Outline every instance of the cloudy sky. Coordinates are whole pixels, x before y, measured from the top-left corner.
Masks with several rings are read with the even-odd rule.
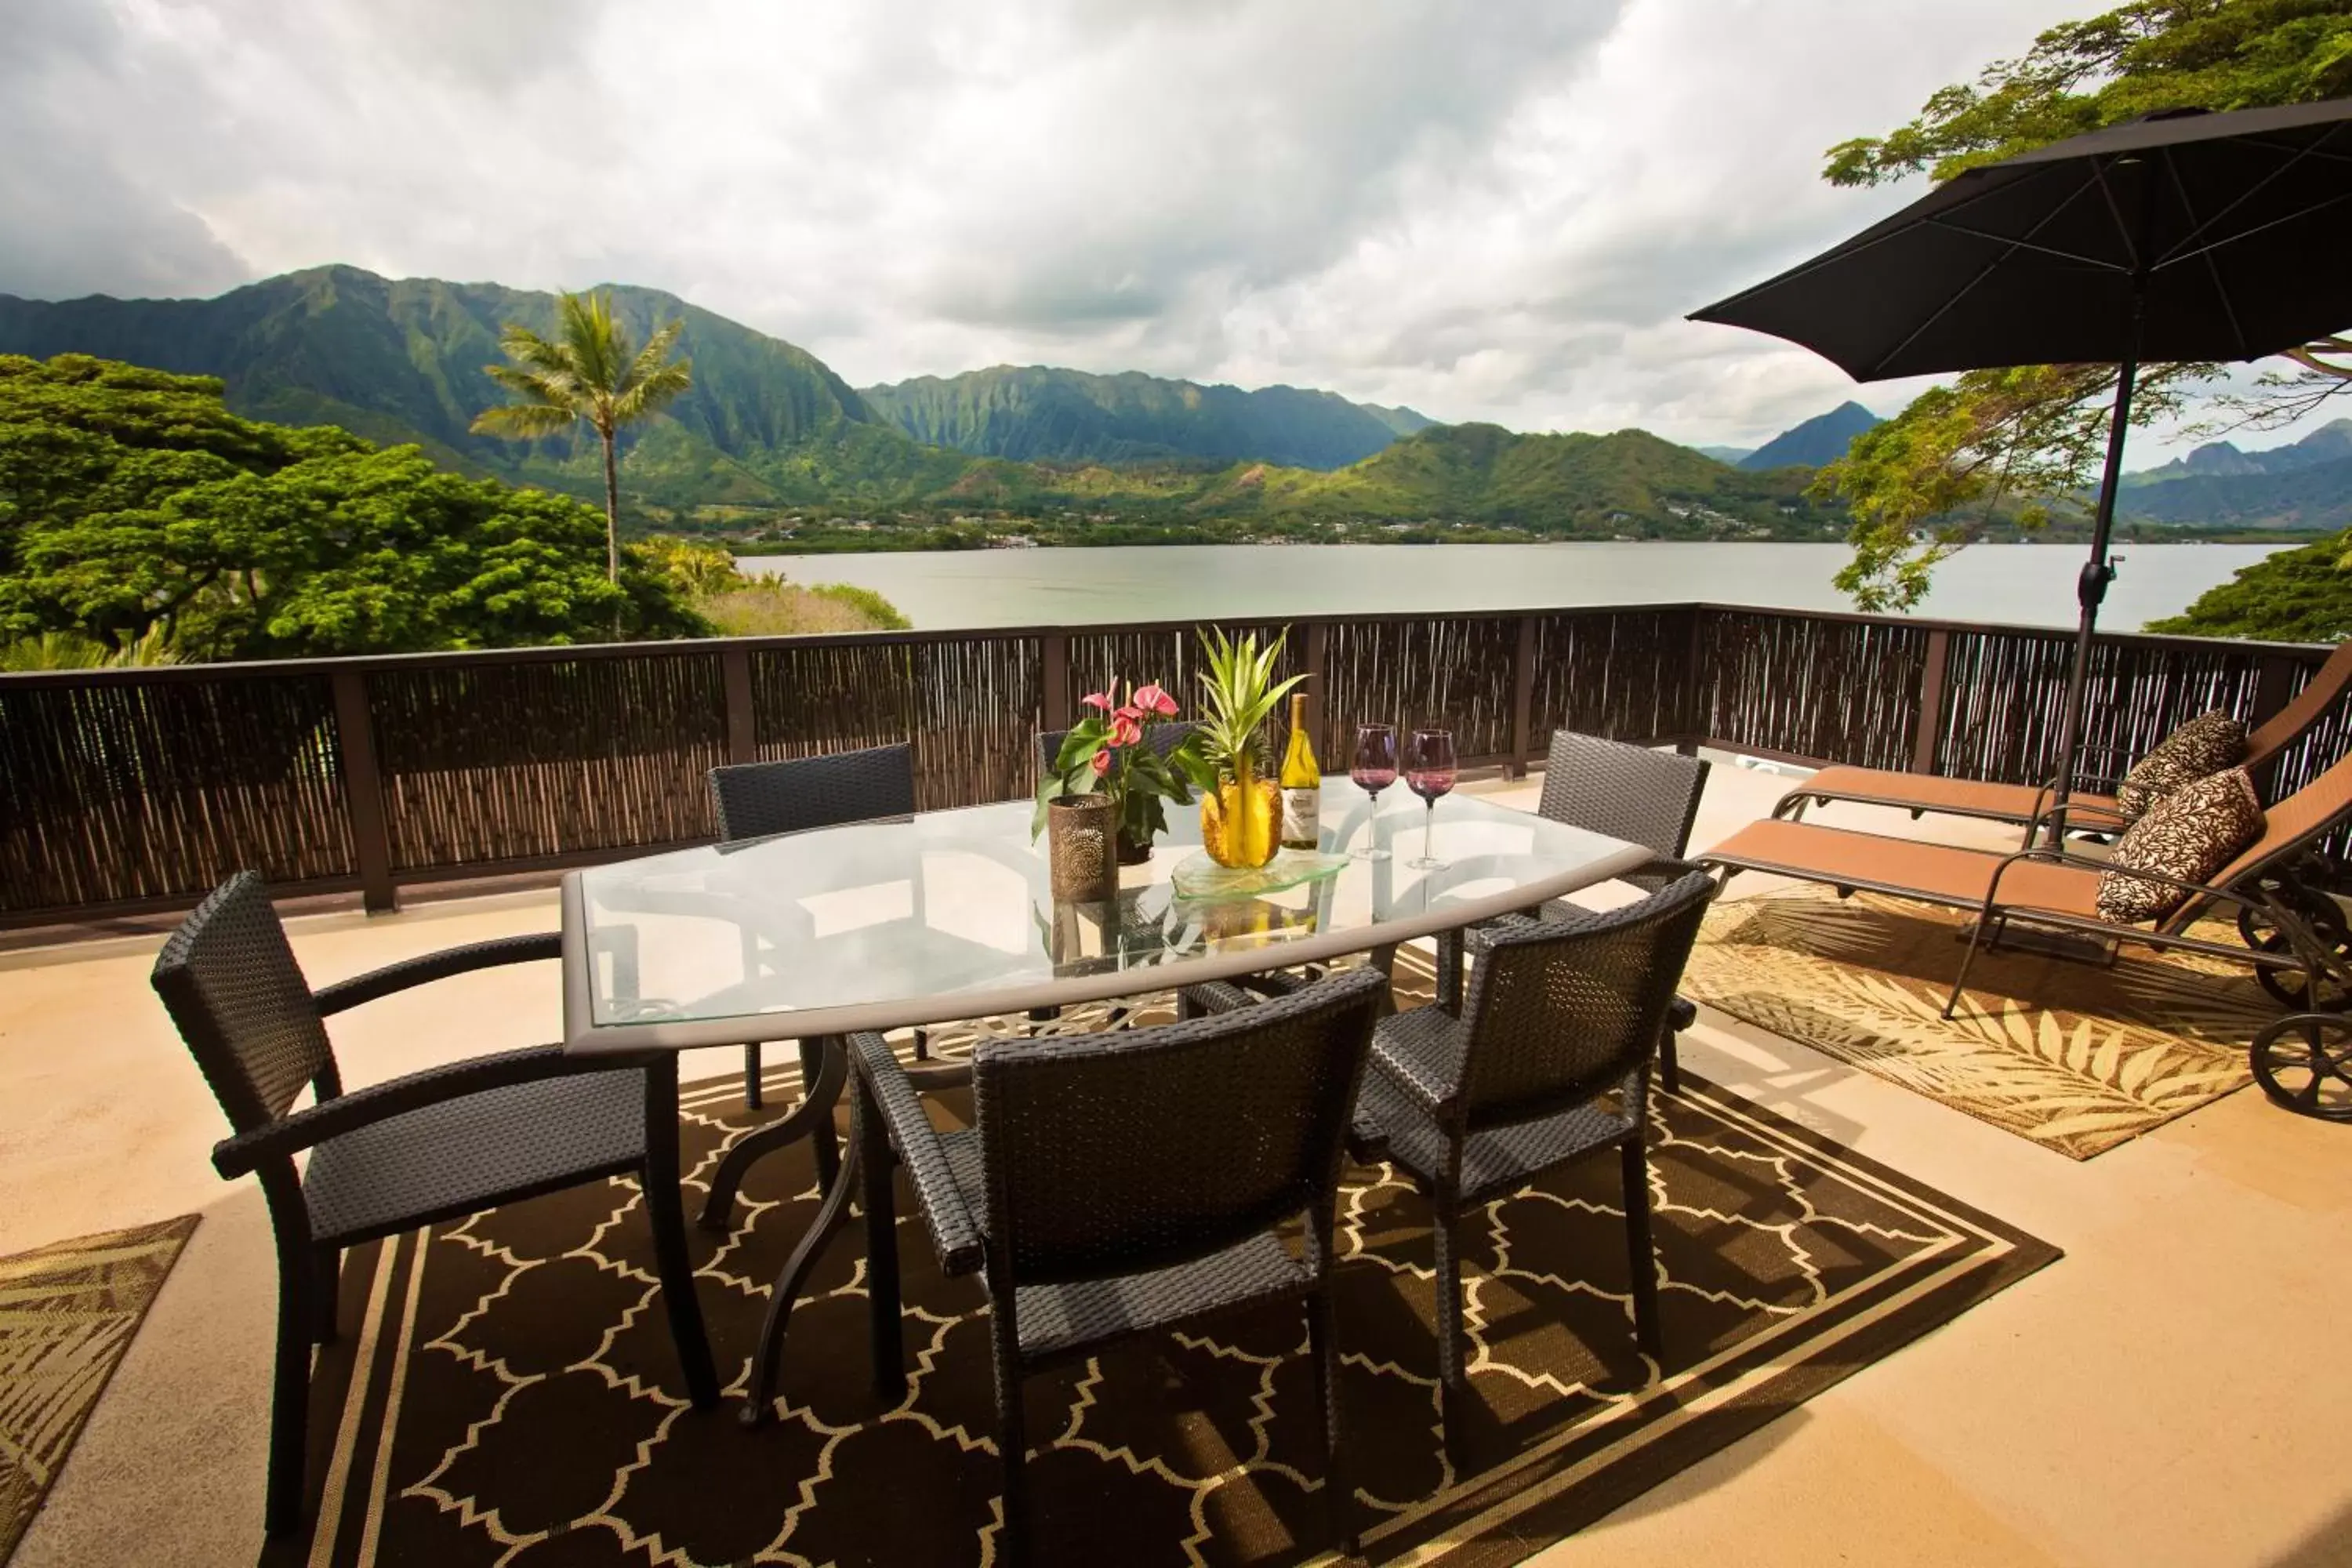
[[[380,271],[554,289],[613,280],[656,286],[813,350],[856,384],[1009,362],[1308,386],[1526,430],[1648,427],[1683,441],[1751,443],[1852,395],[1891,413],[1916,385],[1860,388],[1805,352],[1679,317],[1860,227],[1918,191],[1834,191],[1817,178],[1825,146],[1901,122],[1933,89],[2024,47],[2042,26],[2102,8],[2081,0],[0,0],[0,293],[205,296],[272,273],[336,260]]]

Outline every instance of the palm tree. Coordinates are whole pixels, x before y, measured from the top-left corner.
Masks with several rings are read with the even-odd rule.
[[[500,349],[513,363],[485,366],[488,374],[523,401],[487,410],[473,422],[472,430],[515,439],[536,439],[559,434],[581,420],[595,430],[603,445],[608,542],[608,579],[618,585],[616,438],[621,428],[650,415],[690,387],[690,362],[667,358],[684,324],[676,321],[656,329],[642,349],[632,353],[626,335],[614,320],[609,294],[560,295],[558,336],[553,341],[510,321],[501,333]]]

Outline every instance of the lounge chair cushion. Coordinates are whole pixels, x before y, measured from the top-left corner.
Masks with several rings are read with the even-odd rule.
[[[2226,711],[2216,709],[2185,723],[2137,762],[2116,790],[2118,811],[2127,822],[2136,822],[2155,802],[2191,784],[2237,765],[2247,757],[2247,733],[2242,721]]]
[[[2186,785],[2153,804],[2117,840],[2110,857],[2110,869],[2101,874],[2096,905],[2103,919],[2126,923],[2159,920],[2179,907],[2189,895],[2185,889],[2128,874],[2137,868],[2190,882],[2205,883],[2264,831],[2265,819],[2252,781],[2243,769],[2231,768]]]

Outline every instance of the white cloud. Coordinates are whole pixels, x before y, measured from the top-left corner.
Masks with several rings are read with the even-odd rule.
[[[0,164],[0,291],[194,293],[331,259],[381,271],[552,288],[617,279],[661,287],[812,349],[857,384],[1009,361],[1304,385],[1521,428],[1650,427],[1689,441],[1752,441],[1851,395],[1891,412],[1911,386],[1859,388],[1805,352],[1680,316],[1854,230],[1914,193],[1833,191],[1817,178],[1826,145],[1905,120],[1927,93],[2090,5],[2078,0],[1388,0],[1371,6],[1310,0],[1038,0],[979,6],[934,0],[786,5],[687,0],[660,6],[512,0],[20,0],[0,70],[0,138],[24,154]]]

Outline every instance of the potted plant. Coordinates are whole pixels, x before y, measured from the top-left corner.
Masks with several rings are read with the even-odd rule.
[[[1114,698],[1119,685],[1115,680],[1109,689],[1083,696],[1080,706],[1089,710],[1070,731],[1041,777],[1033,823],[1033,838],[1046,828],[1056,804],[1107,812],[1116,826],[1118,863],[1134,863],[1149,858],[1153,838],[1166,828],[1164,802],[1189,803],[1186,777],[1206,777],[1193,736],[1164,755],[1145,742],[1147,725],[1176,715],[1177,701],[1156,682],[1129,689],[1123,701]],[[1088,802],[1089,796],[1101,796],[1102,805]]]
[[[1206,772],[1201,805],[1203,846],[1213,859],[1228,868],[1254,868],[1271,860],[1278,846],[1279,791],[1275,779],[1265,776],[1262,729],[1286,693],[1306,678],[1297,675],[1276,683],[1273,676],[1286,638],[1286,631],[1262,647],[1255,633],[1234,640],[1213,628],[1200,635],[1206,667],[1201,673],[1203,716],[1196,733]]]

